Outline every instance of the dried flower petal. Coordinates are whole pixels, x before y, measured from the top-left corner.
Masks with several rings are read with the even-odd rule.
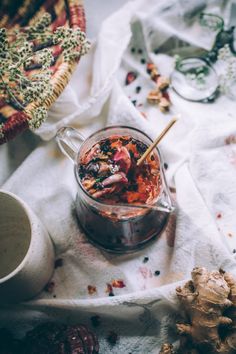
[[[95,286],[90,285],[89,284],[87,288],[89,295],[93,295],[93,294],[97,293],[97,290]]]
[[[128,85],[132,83],[137,77],[137,73],[135,72],[128,72],[126,77],[125,84]]]
[[[126,286],[123,280],[119,279],[115,279],[117,280],[113,280],[112,283],[112,287],[117,288],[122,288],[126,287]]]

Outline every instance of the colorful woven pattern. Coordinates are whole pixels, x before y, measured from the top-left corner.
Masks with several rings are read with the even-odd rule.
[[[3,0],[0,4],[0,27],[4,27],[8,29],[13,29],[30,25],[34,19],[39,17],[46,12],[51,13],[52,21],[50,27],[53,31],[60,26],[69,26],[74,29],[78,27],[85,32],[85,17],[84,13],[83,0],[33,0],[20,0],[16,2],[15,0]],[[30,119],[30,115],[28,115],[24,112],[19,110],[11,104],[7,103],[0,97],[0,124],[1,128],[0,135],[0,144],[2,144],[15,137],[15,136],[29,127],[28,123]],[[67,62],[63,61],[63,56],[59,47],[55,45],[53,49],[54,62],[50,69],[53,74],[51,79],[51,83],[53,87],[53,92],[42,104],[47,108],[49,108],[66,86],[79,60]],[[31,112],[37,107],[34,102],[26,107],[26,112]],[[36,70],[32,67],[31,71]]]

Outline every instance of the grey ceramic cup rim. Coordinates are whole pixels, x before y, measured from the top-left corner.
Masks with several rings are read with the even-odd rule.
[[[30,214],[25,202],[13,193],[0,189],[0,194],[4,194],[6,195],[20,206],[24,212],[27,219],[28,225],[29,223],[30,240],[28,248],[24,257],[15,269],[5,276],[1,278],[0,279],[0,284],[1,284],[15,276],[19,271],[21,271],[27,261],[29,257],[30,251],[32,247],[32,237],[33,231],[35,226],[33,224],[29,214]]]

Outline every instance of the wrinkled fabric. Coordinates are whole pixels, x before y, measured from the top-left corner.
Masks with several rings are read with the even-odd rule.
[[[171,108],[169,113],[164,114],[146,102],[147,93],[155,86],[146,73],[145,66],[140,61],[143,57],[147,60],[151,59],[158,67],[161,74],[169,76],[173,69],[173,56],[184,42],[192,50],[198,47],[209,50],[214,42],[215,35],[200,26],[197,19],[201,10],[219,13],[229,21],[231,1],[193,1],[148,1],[137,1],[128,3],[104,22],[90,53],[82,59],[70,83],[49,112],[49,119],[36,133],[46,141],[36,148],[11,176],[2,187],[15,193],[25,200],[41,219],[49,232],[55,244],[56,257],[63,260],[62,266],[56,268],[52,280],[54,284],[52,292],[43,291],[38,297],[21,305],[1,308],[0,323],[15,328],[20,335],[27,329],[39,321],[52,318],[60,321],[83,322],[91,326],[90,316],[101,316],[101,325],[94,329],[100,338],[101,353],[157,353],[162,342],[168,341],[176,342],[175,323],[179,315],[178,301],[175,295],[175,288],[190,278],[192,267],[204,266],[211,270],[221,268],[236,274],[236,265],[234,251],[236,247],[236,223],[234,215],[236,210],[236,136],[235,103],[222,94],[214,103],[197,103],[185,101],[170,89]],[[171,215],[166,229],[156,241],[140,251],[130,255],[115,255],[101,251],[90,244],[77,222],[74,203],[77,190],[72,163],[61,154],[53,138],[58,128],[68,124],[74,126],[85,136],[107,125],[129,125],[146,132],[151,138],[155,138],[175,114],[180,114],[179,120],[159,145],[167,167],[166,174],[176,207],[175,212]],[[115,297],[108,297],[107,284],[115,279],[124,280],[125,288],[114,288]],[[126,73],[133,70],[139,74],[131,85],[125,86]],[[118,333],[118,342],[112,346],[106,339],[110,330]],[[130,53],[132,47],[142,49],[142,55]],[[88,285],[95,286],[97,291],[90,296],[88,292]],[[135,90],[138,85],[142,88],[138,95]],[[132,103],[135,99],[136,107]]]

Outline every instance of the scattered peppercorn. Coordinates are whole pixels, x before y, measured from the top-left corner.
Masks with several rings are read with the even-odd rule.
[[[144,256],[143,263],[147,263],[149,261],[149,257],[146,256],[145,258]]]
[[[222,217],[222,214],[220,213],[218,213],[217,216],[218,219]]]
[[[142,54],[143,52],[142,48],[141,50],[140,48],[138,51],[139,54]]]
[[[114,296],[115,296],[113,292],[111,292],[107,295],[111,297]]]
[[[155,158],[152,154],[150,158],[152,162],[153,160],[154,162]]]
[[[56,295],[53,295],[53,298],[56,298]]]
[[[137,102],[136,100],[135,100],[130,101],[132,102],[135,107]]]
[[[155,276],[159,276],[160,275],[160,271],[158,270],[157,269],[154,273]]]
[[[168,164],[166,163],[164,163],[164,167],[166,171],[168,168]]]
[[[136,91],[137,95],[141,90],[141,87],[139,86],[136,87]]]
[[[143,64],[147,63],[145,62],[147,61],[143,58],[139,61]]]
[[[147,146],[143,143],[140,141],[139,140],[136,144],[136,145],[138,152],[143,153],[147,150]]]
[[[100,144],[100,148],[102,152],[108,152],[110,149],[110,143],[109,139],[107,139]]]
[[[233,253],[236,253],[236,249],[233,249]]]
[[[117,343],[118,337],[117,333],[113,332],[115,331],[111,331],[108,333],[107,340],[111,345],[115,345]]]
[[[61,258],[59,258],[55,260],[54,267],[55,269],[59,267],[62,267],[63,265],[63,259]]]
[[[135,48],[133,46],[131,49],[132,54],[133,53],[135,52]]]

